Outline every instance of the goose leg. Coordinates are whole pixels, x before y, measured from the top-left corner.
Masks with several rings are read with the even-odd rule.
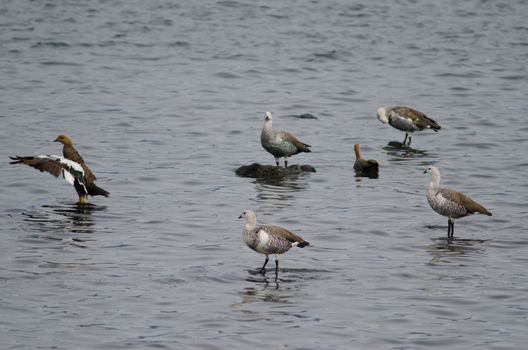
[[[265,267],[267,264],[269,260],[269,256],[267,254],[266,257],[264,264],[260,270],[262,274],[265,274],[266,270]]]
[[[278,168],[279,166],[279,158],[275,158],[276,164]]]
[[[411,135],[409,135],[409,140],[407,144],[407,146],[410,146],[411,142]]]
[[[276,265],[275,272],[276,280],[278,277],[279,265],[279,261],[277,253],[275,256],[276,257],[275,264]]]
[[[448,238],[453,238],[454,232],[454,221],[450,219],[448,219]]]
[[[80,195],[79,198],[79,202],[77,204],[81,205],[85,205],[88,204],[88,196],[86,195]]]
[[[402,143],[403,146],[407,145],[406,144],[407,139],[408,135],[408,134],[406,131],[405,137]]]
[[[285,168],[287,168],[287,164],[288,162],[287,157],[284,157]]]

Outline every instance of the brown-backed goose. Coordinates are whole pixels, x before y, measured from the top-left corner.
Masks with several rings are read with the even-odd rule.
[[[448,237],[452,238],[454,234],[454,220],[463,217],[476,213],[490,216],[493,214],[479,204],[474,201],[470,198],[462,193],[449,189],[439,187],[441,178],[440,171],[434,166],[430,166],[423,172],[431,174],[432,179],[427,189],[427,199],[432,209],[441,215],[448,217]]]
[[[435,121],[427,116],[423,113],[409,107],[403,106],[396,106],[392,107],[382,107],[377,110],[377,118],[383,123],[388,124],[397,129],[405,132],[405,137],[402,144],[404,145],[410,146],[411,142],[411,135],[414,131],[418,131],[426,129],[431,129],[436,132],[441,129],[441,126]],[[410,139],[406,145],[407,138]]]
[[[283,157],[284,159],[285,167],[287,167],[287,158],[301,152],[311,152],[310,148],[311,146],[300,141],[289,132],[281,131],[274,131],[272,128],[272,112],[265,112],[265,122],[261,134],[261,143],[264,149],[273,155],[275,158],[277,166],[279,166],[279,158]]]
[[[60,142],[64,145],[63,150],[63,157],[54,155],[47,155],[19,157],[21,156],[10,157],[13,161],[9,164],[17,164],[22,163],[28,165],[41,171],[45,171],[57,177],[61,175],[65,178],[67,182],[73,185],[79,197],[79,204],[88,204],[88,195],[93,196],[101,195],[107,197],[110,193],[96,186],[95,182],[96,178],[84,162],[82,158],[73,146],[73,141],[67,135],[61,135],[56,138],[55,142]]]
[[[365,176],[369,177],[374,178],[378,177],[379,165],[377,161],[371,159],[367,160],[362,157],[361,149],[359,144],[354,144],[354,148],[356,159],[354,163],[354,169],[357,176]]]
[[[264,264],[260,270],[263,273],[265,273],[265,267],[269,260],[269,254],[275,254],[276,261],[275,259],[276,266],[275,273],[278,274],[279,264],[278,255],[286,252],[293,246],[297,246],[302,248],[309,245],[309,243],[299,236],[283,228],[275,226],[256,226],[256,214],[251,210],[246,210],[238,217],[246,219],[246,223],[244,227],[242,237],[247,246],[257,252],[265,255],[266,257]]]

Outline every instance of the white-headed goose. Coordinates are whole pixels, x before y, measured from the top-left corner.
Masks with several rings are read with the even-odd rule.
[[[436,132],[441,129],[441,126],[435,121],[427,116],[423,113],[409,107],[403,106],[396,106],[392,107],[382,107],[377,110],[377,118],[383,123],[388,124],[397,129],[405,132],[405,137],[402,144],[404,145],[410,146],[411,142],[411,135],[414,131],[418,131],[426,129],[431,129]],[[407,138],[410,139],[406,145]]]
[[[462,193],[449,189],[439,187],[441,178],[440,171],[434,166],[429,166],[423,173],[430,173],[432,178],[427,190],[427,199],[432,209],[441,215],[448,217],[448,237],[452,238],[454,234],[454,220],[463,217],[476,213],[490,216],[493,214],[470,198]]]
[[[266,112],[264,125],[261,134],[261,143],[264,149],[273,155],[275,158],[277,166],[279,166],[279,158],[284,157],[285,167],[287,167],[287,158],[301,152],[311,152],[310,148],[311,146],[300,141],[290,133],[285,131],[274,131],[272,128],[272,112]]]
[[[275,273],[278,274],[279,264],[278,255],[286,252],[293,246],[297,246],[302,248],[309,245],[309,243],[299,236],[283,228],[275,226],[256,226],[256,214],[251,210],[245,210],[238,218],[244,218],[246,221],[243,231],[242,237],[247,246],[257,252],[265,255],[266,257],[264,264],[261,269],[261,273],[265,273],[265,267],[269,260],[269,254],[275,254],[276,260],[275,259],[276,266]]]

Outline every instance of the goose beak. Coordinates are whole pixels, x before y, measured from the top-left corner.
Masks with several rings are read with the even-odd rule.
[[[242,218],[242,215],[241,215],[237,218],[240,219]]]
[[[59,142],[59,138],[58,137],[54,140],[52,141],[54,142]]]
[[[423,174],[427,173],[427,169],[425,170],[424,171],[423,173],[425,173]]]

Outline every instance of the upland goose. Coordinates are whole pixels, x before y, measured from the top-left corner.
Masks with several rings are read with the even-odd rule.
[[[242,237],[247,246],[257,252],[265,255],[266,256],[264,264],[260,270],[263,273],[265,273],[265,267],[269,260],[269,254],[275,254],[275,266],[276,264],[275,272],[276,276],[278,274],[279,264],[279,260],[278,255],[287,252],[293,245],[302,248],[309,245],[309,243],[299,236],[283,228],[275,226],[256,226],[256,214],[251,210],[245,210],[238,218],[244,218],[246,221],[243,231]]]
[[[367,160],[362,157],[360,145],[355,143],[354,148],[356,159],[354,163],[354,169],[357,176],[377,177],[378,175],[379,165],[377,161],[371,159]]]
[[[79,197],[79,204],[88,204],[88,195],[93,196],[101,195],[107,197],[110,193],[96,186],[95,182],[96,178],[84,162],[82,158],[74,147],[72,139],[65,135],[61,135],[56,138],[55,142],[59,142],[63,144],[63,157],[55,155],[25,156],[23,157],[18,156],[10,157],[13,161],[9,164],[16,164],[23,163],[44,172],[45,171],[57,177],[61,174],[69,184],[73,185]]]
[[[440,171],[434,166],[430,166],[423,172],[431,174],[432,179],[427,189],[427,199],[432,209],[441,215],[448,217],[448,238],[452,238],[454,235],[454,220],[463,217],[476,213],[491,216],[493,214],[479,204],[474,201],[470,198],[462,193],[449,189],[439,187],[441,178]]]
[[[277,166],[279,166],[279,158],[283,157],[284,159],[285,167],[287,167],[287,158],[301,152],[311,152],[310,148],[311,146],[300,141],[290,133],[285,131],[274,131],[272,128],[272,112],[266,112],[264,125],[261,134],[261,143],[264,149],[274,156]]]
[[[405,137],[402,144],[404,145],[410,146],[411,142],[411,135],[414,131],[418,131],[426,129],[431,129],[436,132],[441,129],[441,126],[435,121],[427,116],[423,113],[409,107],[401,106],[397,106],[393,107],[382,107],[377,110],[377,118],[383,123],[388,124],[397,129],[405,132]],[[409,139],[406,145],[407,138]]]

